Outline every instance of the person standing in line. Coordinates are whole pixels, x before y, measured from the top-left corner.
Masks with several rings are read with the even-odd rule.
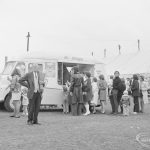
[[[27,87],[28,88],[28,92],[27,94],[29,101],[29,108],[27,124],[30,125],[36,124],[39,125],[41,124],[38,122],[38,116],[40,108],[41,101],[42,97],[42,95],[44,88],[43,89],[44,85],[44,75],[40,72],[38,70],[38,64],[34,63],[32,67],[32,72],[25,74],[26,75],[21,78],[20,77],[19,83],[23,86]]]
[[[72,115],[74,116],[78,116],[82,114],[83,104],[83,94],[82,87],[84,83],[84,80],[82,74],[79,73],[79,69],[76,65],[75,68],[74,66],[71,72],[71,78],[70,93],[71,97],[72,95],[71,107]]]
[[[99,77],[100,81],[98,83],[99,92],[99,96],[100,102],[102,106],[101,107],[101,113],[103,113],[104,115],[105,111],[105,105],[107,97],[107,84],[105,80],[104,75],[100,75]]]
[[[120,76],[120,75],[119,71],[115,71],[114,73],[113,86],[112,94],[113,96],[114,106],[115,110],[114,115],[118,114],[118,99],[119,85],[121,84],[121,80],[119,76]]]
[[[89,105],[93,106],[93,114],[97,113],[96,112],[96,109],[95,108],[98,104],[98,89],[97,78],[95,77],[93,78],[92,87],[92,97],[91,104]]]
[[[110,76],[110,79],[108,83],[108,94],[111,106],[112,110],[111,114],[114,114],[115,110],[115,108],[114,104],[112,91],[113,87],[112,88],[113,84],[113,76],[114,75]]]
[[[123,108],[121,104],[120,106],[120,101],[124,91],[126,90],[126,86],[124,78],[121,78],[121,82],[119,86],[118,99],[118,103],[120,107],[121,111],[122,114],[123,112]]]
[[[135,114],[139,113],[139,99],[138,99],[140,95],[139,89],[140,91],[139,86],[138,77],[135,73],[133,76],[133,81],[131,86],[132,94],[134,102],[134,107],[133,114]]]
[[[63,113],[65,114],[69,113],[69,102],[68,95],[69,97],[69,92],[66,86],[64,86],[63,89]]]
[[[140,93],[139,100],[140,112],[143,113],[144,111],[144,104],[148,103],[148,91],[147,93],[148,87],[145,81],[144,80],[144,76],[140,76],[139,80],[140,79],[139,85],[140,83]]]
[[[86,116],[90,114],[90,110],[89,110],[91,99],[92,101],[92,91],[91,78],[90,79],[91,75],[90,72],[86,72],[85,75],[85,80],[83,86],[82,90],[83,88],[83,98],[84,104],[86,111],[86,113],[84,115]]]

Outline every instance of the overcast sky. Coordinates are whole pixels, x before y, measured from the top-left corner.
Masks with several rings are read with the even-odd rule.
[[[149,51],[150,43],[150,0],[0,0],[0,45],[1,59],[2,61],[5,55],[10,57],[26,53],[26,45],[27,41],[26,37],[28,30],[32,36],[30,39],[30,51],[43,52],[47,52],[55,54],[62,54],[66,55],[89,56],[92,50],[96,56],[103,56],[103,52],[106,47],[108,55],[118,54],[118,44],[120,44],[122,53],[126,53],[133,52],[137,51],[137,39],[141,39],[141,49],[145,51]]]

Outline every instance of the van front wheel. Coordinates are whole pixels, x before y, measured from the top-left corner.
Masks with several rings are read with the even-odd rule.
[[[4,104],[5,108],[8,112],[12,112],[14,108],[12,102],[11,97],[11,93],[10,93],[6,96]]]

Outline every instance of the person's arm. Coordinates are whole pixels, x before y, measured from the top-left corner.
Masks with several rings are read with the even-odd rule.
[[[131,90],[134,91],[138,89],[138,81],[136,82],[134,81],[131,87]]]
[[[28,88],[29,87],[28,82],[28,74],[26,74],[26,75],[20,78],[18,82],[23,86],[27,87]]]
[[[11,87],[9,86],[11,85],[10,83],[6,88],[5,90],[6,90]]]
[[[145,81],[143,84],[143,88],[142,89],[143,91],[147,91],[148,87]]]
[[[130,98],[128,99],[129,103],[129,107],[131,103],[130,101]]]
[[[72,76],[71,78],[71,82],[70,89],[71,94],[70,92],[71,96],[73,91],[75,80]]]
[[[87,81],[87,84],[85,88],[85,92],[89,92],[91,89],[91,82],[89,78]]]

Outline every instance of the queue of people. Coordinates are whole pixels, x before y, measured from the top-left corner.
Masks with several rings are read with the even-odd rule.
[[[148,101],[148,97],[146,83],[144,82],[144,78],[143,76],[133,75],[133,77],[132,81],[128,79],[125,83],[125,79],[119,77],[120,75],[119,71],[115,71],[114,76],[111,76],[109,81],[107,83],[104,77],[104,75],[100,75],[98,79],[94,77],[91,83],[91,74],[88,72],[83,73],[85,74],[80,74],[78,68],[74,67],[72,71],[72,77],[70,85],[70,89],[68,92],[72,96],[67,100],[71,101],[71,109],[72,115],[82,115],[82,114],[86,116],[90,114],[92,112],[92,113],[96,113],[96,106],[99,105],[101,106],[101,114],[105,113],[105,107],[107,98],[109,97],[110,102],[112,110],[111,114],[116,115],[121,113],[125,116],[129,116],[129,107],[131,103],[131,95],[133,98],[134,107],[133,110],[133,114],[142,113],[144,112],[144,104],[149,102]],[[118,111],[120,106],[120,112]],[[93,108],[91,112],[90,108]]]

